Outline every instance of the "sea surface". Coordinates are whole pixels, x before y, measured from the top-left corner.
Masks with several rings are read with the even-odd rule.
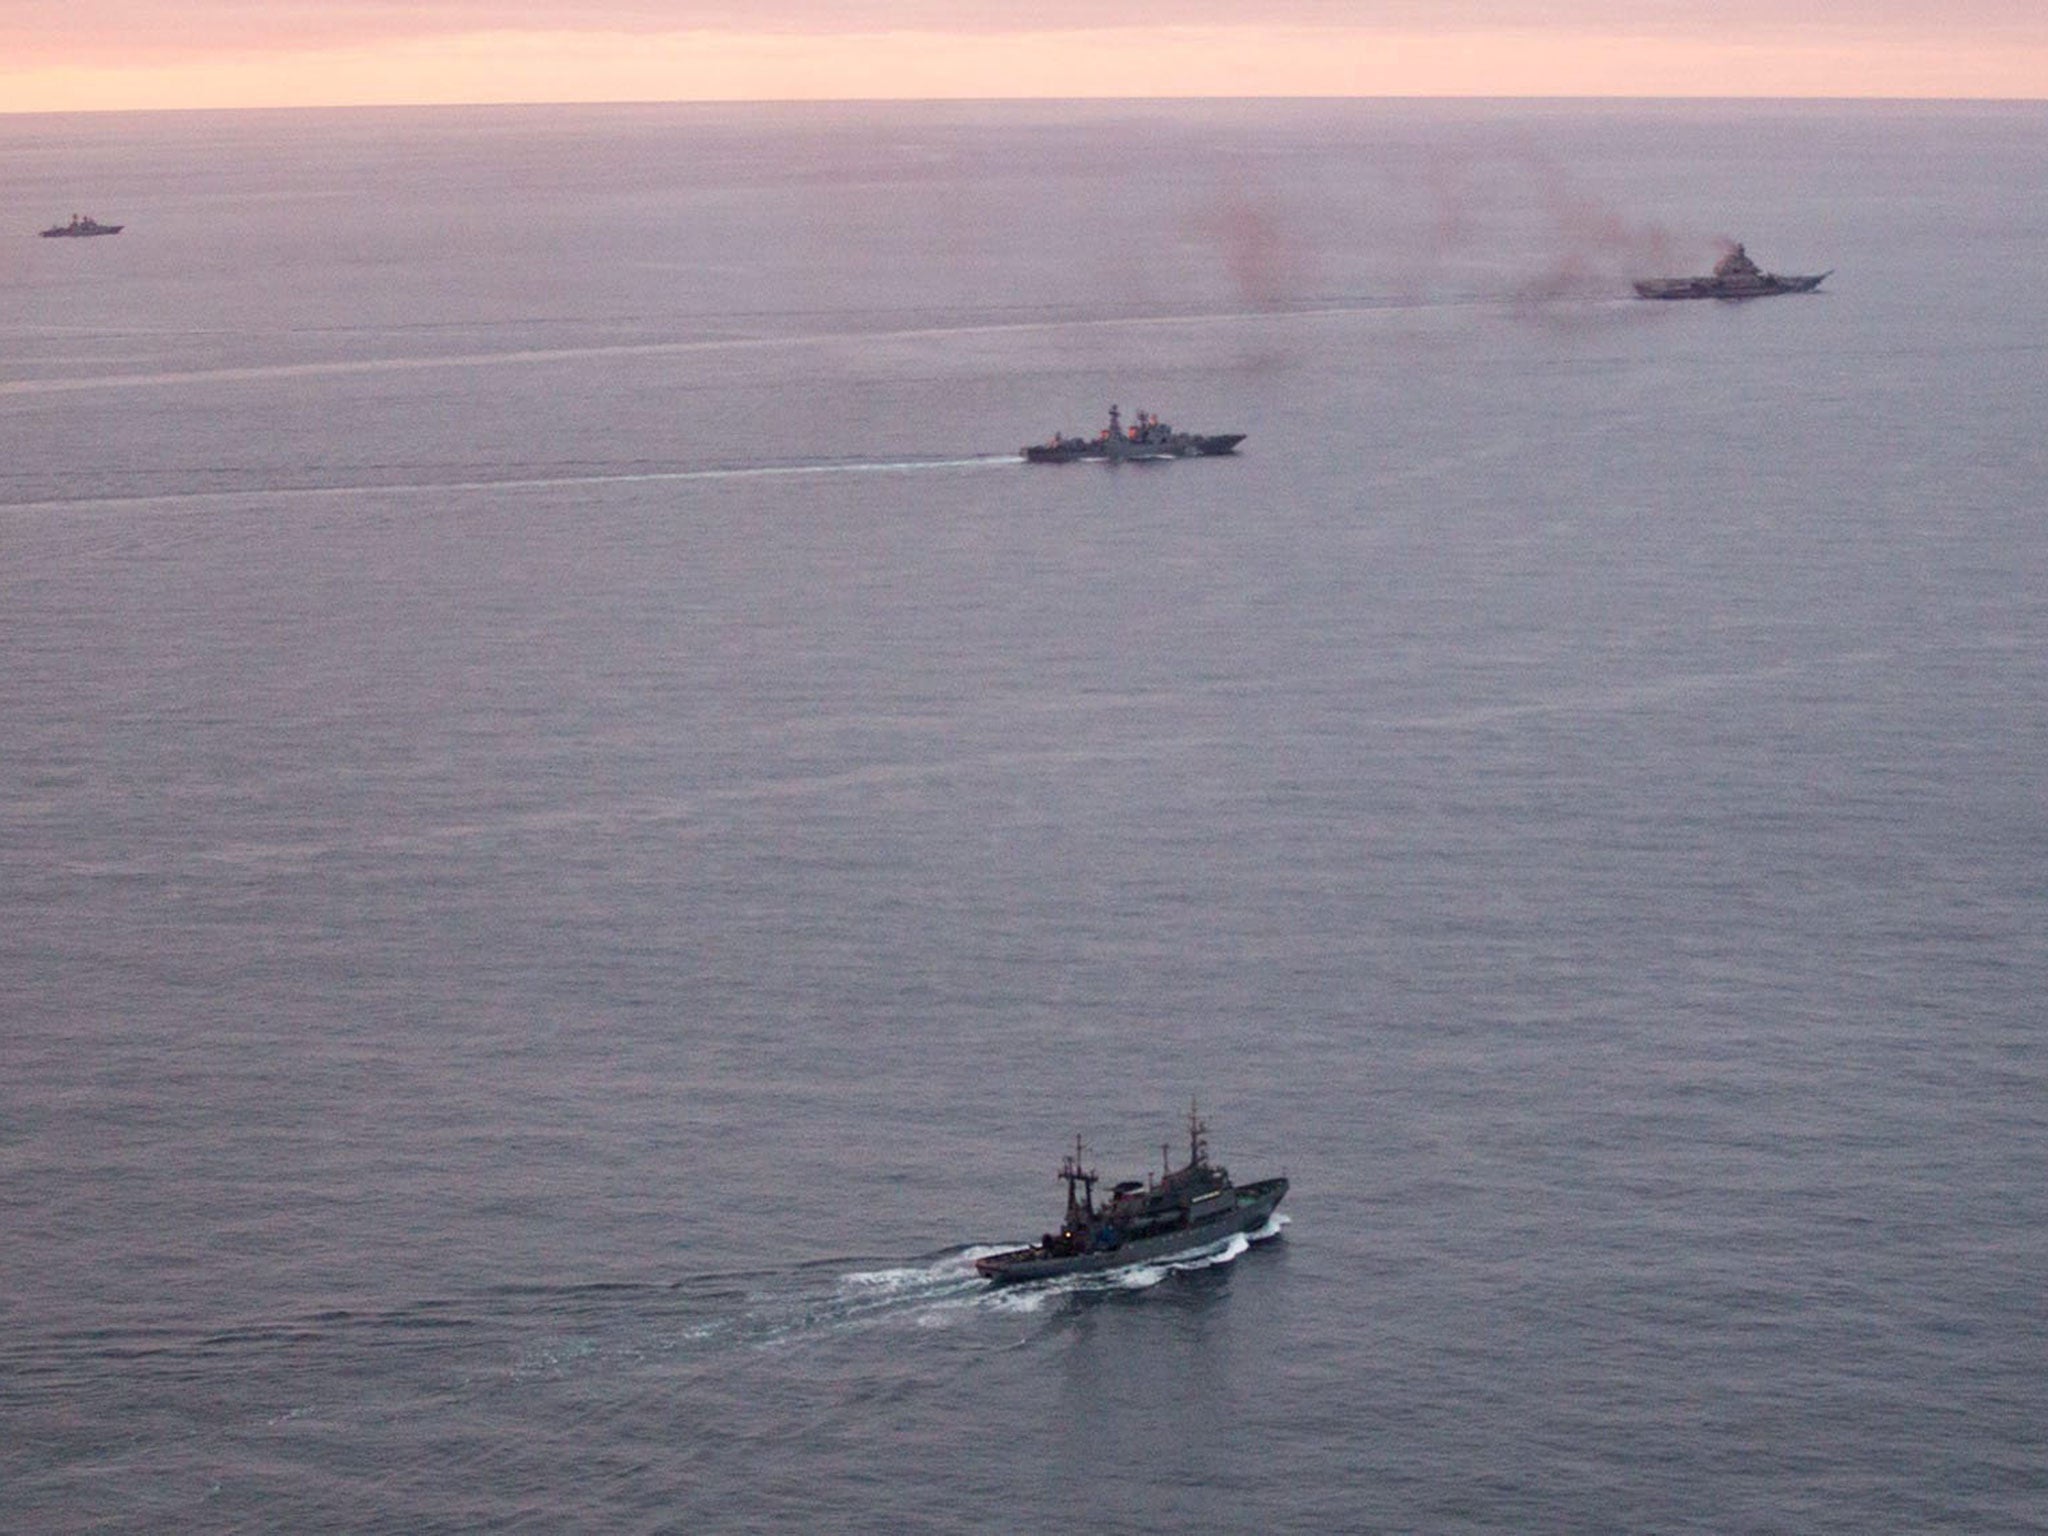
[[[445,110],[0,118],[0,1528],[12,1532],[2017,1532],[2048,1527],[2048,109],[2037,105],[1316,103]],[[991,1290],[970,1261],[1053,1224],[1075,1135],[1108,1179],[1154,1168],[1196,1099],[1231,1170],[1294,1181],[1275,1240],[1105,1279]],[[1017,445],[1100,426],[1110,405],[1248,439],[1230,460],[1027,467]],[[1743,305],[1640,303],[1626,280],[1702,270],[1734,238],[1769,269],[1833,273],[1817,295]],[[38,241],[75,209],[128,227],[116,239]]]

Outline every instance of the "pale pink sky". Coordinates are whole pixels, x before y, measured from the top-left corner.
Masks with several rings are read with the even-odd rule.
[[[1186,0],[1167,6],[1096,0],[670,0],[0,0],[0,111],[410,102],[1235,95],[1500,95],[2048,97],[2048,0],[1845,0],[1805,7],[1774,0]]]

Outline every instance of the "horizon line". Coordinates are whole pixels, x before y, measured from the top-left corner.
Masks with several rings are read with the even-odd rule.
[[[701,108],[900,106],[1160,105],[1410,103],[1678,106],[1800,105],[1922,107],[1977,106],[2048,107],[2048,96],[1804,94],[1672,94],[1419,92],[1415,93],[1212,94],[919,96],[657,97],[636,98],[566,97],[555,100],[504,99],[388,101],[43,108],[0,108],[0,119],[228,114],[498,110]]]

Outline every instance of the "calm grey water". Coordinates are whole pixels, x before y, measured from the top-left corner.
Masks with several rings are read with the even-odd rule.
[[[1827,1532],[2048,1530],[2048,109],[1427,104],[650,109],[0,119],[0,1526],[17,1531],[955,1531],[1081,1523],[1091,1530]],[[975,1252],[1043,1229],[1076,1131],[1111,1177],[1141,1171],[1197,1094],[1236,1173],[1292,1175],[1284,1237],[1212,1266],[991,1294],[970,1275]],[[1097,425],[1109,401],[1250,439],[1230,461],[1027,468],[1016,444]],[[1639,304],[1626,277],[1700,269],[1721,236],[1783,271],[1837,270],[1818,296],[1746,306]],[[117,240],[35,240],[75,208],[130,227]]]

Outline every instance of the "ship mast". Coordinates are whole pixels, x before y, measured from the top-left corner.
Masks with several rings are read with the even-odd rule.
[[[1095,1215],[1092,1193],[1100,1175],[1095,1171],[1083,1167],[1084,1149],[1080,1138],[1077,1134],[1074,1152],[1064,1159],[1058,1177],[1065,1181],[1068,1189],[1067,1215],[1070,1226],[1077,1218],[1091,1218]],[[1077,1198],[1077,1186],[1080,1192]]]

